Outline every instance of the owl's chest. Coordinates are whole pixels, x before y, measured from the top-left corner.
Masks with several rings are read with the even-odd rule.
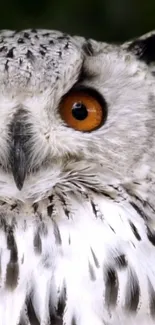
[[[145,224],[135,211],[129,208],[128,204],[122,206],[96,194],[89,196],[79,197],[63,195],[54,195],[38,203],[11,207],[7,205],[1,206],[0,249],[1,274],[0,281],[0,324],[7,325],[26,324],[26,319],[31,319],[32,315],[42,324],[52,324],[52,319],[59,319],[68,325],[75,323],[83,325],[86,321],[93,324],[121,324],[128,319],[128,314],[133,324],[137,324],[142,317],[147,317],[147,324],[151,324],[154,311],[154,291],[155,275],[154,258],[155,250],[148,238]],[[31,300],[31,309],[28,305]]]

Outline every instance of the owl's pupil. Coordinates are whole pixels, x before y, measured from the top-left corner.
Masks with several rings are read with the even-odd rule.
[[[73,104],[72,109],[72,114],[75,119],[79,120],[83,120],[88,116],[88,112],[86,106],[81,102],[77,102]]]

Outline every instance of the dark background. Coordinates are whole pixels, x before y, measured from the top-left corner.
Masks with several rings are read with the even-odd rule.
[[[89,37],[99,40],[104,40],[109,41],[120,42],[145,33],[155,28],[155,0],[75,0],[13,0],[0,0],[0,18],[0,29],[20,29],[33,27],[34,28],[39,28],[56,29],[73,34]]]

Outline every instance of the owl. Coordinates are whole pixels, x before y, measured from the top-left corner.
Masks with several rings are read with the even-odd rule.
[[[73,37],[57,31],[32,29],[19,32],[4,30],[0,33],[0,325],[149,325],[154,325],[155,319],[155,137],[155,33],[151,33],[120,45],[101,42],[76,36]]]

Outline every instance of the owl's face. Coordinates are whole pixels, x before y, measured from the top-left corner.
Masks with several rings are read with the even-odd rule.
[[[154,81],[153,68],[142,54],[146,52],[146,44],[149,37],[120,46],[114,46],[82,38],[66,36],[58,32],[44,31],[25,31],[18,33],[5,31],[1,33],[0,64],[0,196],[19,197],[30,187],[29,195],[34,194],[32,189],[35,185],[35,192],[45,192],[58,183],[67,182],[68,176],[72,174],[85,183],[86,176],[104,178],[108,181],[107,174],[111,179],[115,177],[120,181],[131,178],[136,180],[136,175],[144,175],[151,167],[151,158],[154,154],[155,103],[154,94]]]

